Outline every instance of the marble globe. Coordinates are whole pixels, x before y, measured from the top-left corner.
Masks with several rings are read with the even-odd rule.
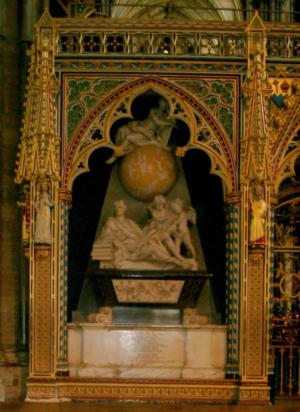
[[[153,145],[145,145],[136,148],[134,150],[121,160],[120,169],[120,179],[127,192],[137,199],[147,201],[152,200],[155,195],[163,195],[170,191],[176,180],[176,162],[172,152],[163,148]]]

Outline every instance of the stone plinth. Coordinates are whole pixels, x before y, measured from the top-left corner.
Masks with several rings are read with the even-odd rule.
[[[15,365],[11,365],[7,364],[8,365],[0,365],[0,402],[10,402],[21,399],[24,395],[23,391],[25,390],[25,378],[28,374],[27,368],[22,366]]]
[[[105,326],[93,323],[83,323],[79,324],[69,324],[69,363],[71,376],[113,378],[163,378],[222,379],[225,375],[226,351],[226,327],[214,325],[192,326],[139,326],[117,325]]]

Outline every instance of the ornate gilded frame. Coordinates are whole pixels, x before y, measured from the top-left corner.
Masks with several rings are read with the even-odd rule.
[[[24,118],[17,170],[17,183],[30,182],[30,200],[28,204],[30,223],[24,245],[28,250],[30,274],[30,362],[27,397],[31,400],[99,399],[180,400],[256,403],[268,403],[270,398],[268,382],[269,364],[270,280],[272,276],[272,233],[273,206],[279,185],[283,178],[293,173],[293,165],[300,149],[289,154],[285,151],[299,125],[299,96],[295,99],[281,132],[270,127],[268,102],[272,91],[268,82],[266,52],[267,30],[257,13],[244,32],[242,24],[218,26],[194,23],[189,28],[199,49],[203,35],[211,39],[215,31],[225,45],[228,38],[242,39],[243,47],[238,55],[231,56],[224,45],[218,56],[177,56],[179,38],[189,36],[183,24],[147,22],[142,30],[149,41],[145,56],[133,57],[132,34],[141,35],[140,22],[124,22],[90,19],[52,19],[46,10],[36,26],[36,41],[30,53],[31,58]],[[177,149],[177,156],[184,156],[186,151],[195,148],[207,152],[212,164],[211,172],[222,178],[226,207],[226,253],[228,349],[227,379],[219,381],[119,380],[77,378],[68,376],[67,341],[68,212],[71,204],[73,180],[80,174],[88,170],[88,158],[93,151],[102,147],[115,148],[108,135],[108,127],[117,116],[116,106],[123,104],[128,112],[133,98],[148,89],[152,89],[167,98],[173,116],[186,121],[190,125],[191,138],[187,146]],[[268,205],[266,243],[263,247],[252,248],[248,240],[249,202],[253,182],[258,182],[264,187],[265,201]],[[90,82],[106,82],[95,103],[85,108],[79,121],[73,125],[68,137],[66,112],[70,104],[70,82],[83,78]],[[196,88],[200,81],[207,85],[231,83],[234,98],[232,105],[233,121],[231,138],[223,123]],[[53,203],[51,210],[52,243],[41,245],[34,242],[37,194],[45,181]],[[107,52],[106,42],[120,31],[124,34],[126,53],[119,55]],[[173,39],[172,55],[167,58],[156,52],[155,40],[166,33]],[[86,33],[99,33],[101,52],[88,54],[81,45]],[[201,117],[206,128],[211,131],[212,140],[200,141],[196,117]],[[89,132],[96,126],[102,128],[103,134],[101,140],[91,141]],[[61,38],[71,41],[71,50],[64,50]],[[269,66],[272,76],[278,75],[278,66]],[[240,90],[242,85],[244,99],[241,104]],[[181,109],[179,115],[176,109],[179,105]]]

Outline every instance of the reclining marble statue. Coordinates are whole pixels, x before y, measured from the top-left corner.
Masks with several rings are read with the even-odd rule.
[[[185,206],[182,200],[178,198],[167,200],[163,195],[156,195],[148,208],[151,216],[144,227],[140,227],[137,223],[125,216],[127,205],[123,200],[114,201],[114,216],[108,218],[94,244],[92,251],[92,260],[100,260],[100,268],[123,269],[158,269],[169,270],[174,269],[197,270],[198,266],[195,256],[195,251],[189,231],[188,223],[196,224],[196,214],[193,208]]]

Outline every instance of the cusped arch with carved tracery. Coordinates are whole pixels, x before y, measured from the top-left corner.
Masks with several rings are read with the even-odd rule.
[[[176,154],[181,157],[190,149],[200,149],[207,153],[211,162],[211,173],[215,174],[222,178],[223,184],[226,192],[233,192],[237,186],[237,179],[236,156],[232,139],[224,126],[209,108],[205,107],[204,103],[200,101],[199,97],[180,87],[176,83],[152,77],[136,79],[120,86],[116,90],[105,97],[90,110],[78,125],[71,137],[64,163],[63,174],[63,185],[71,189],[72,183],[77,176],[89,170],[88,161],[89,157],[94,150],[105,147],[115,150],[115,145],[110,136],[110,129],[117,120],[124,118],[132,118],[131,105],[138,96],[150,90],[165,98],[170,108],[169,116],[183,122],[188,126],[190,133],[190,138],[185,146],[177,147]]]

